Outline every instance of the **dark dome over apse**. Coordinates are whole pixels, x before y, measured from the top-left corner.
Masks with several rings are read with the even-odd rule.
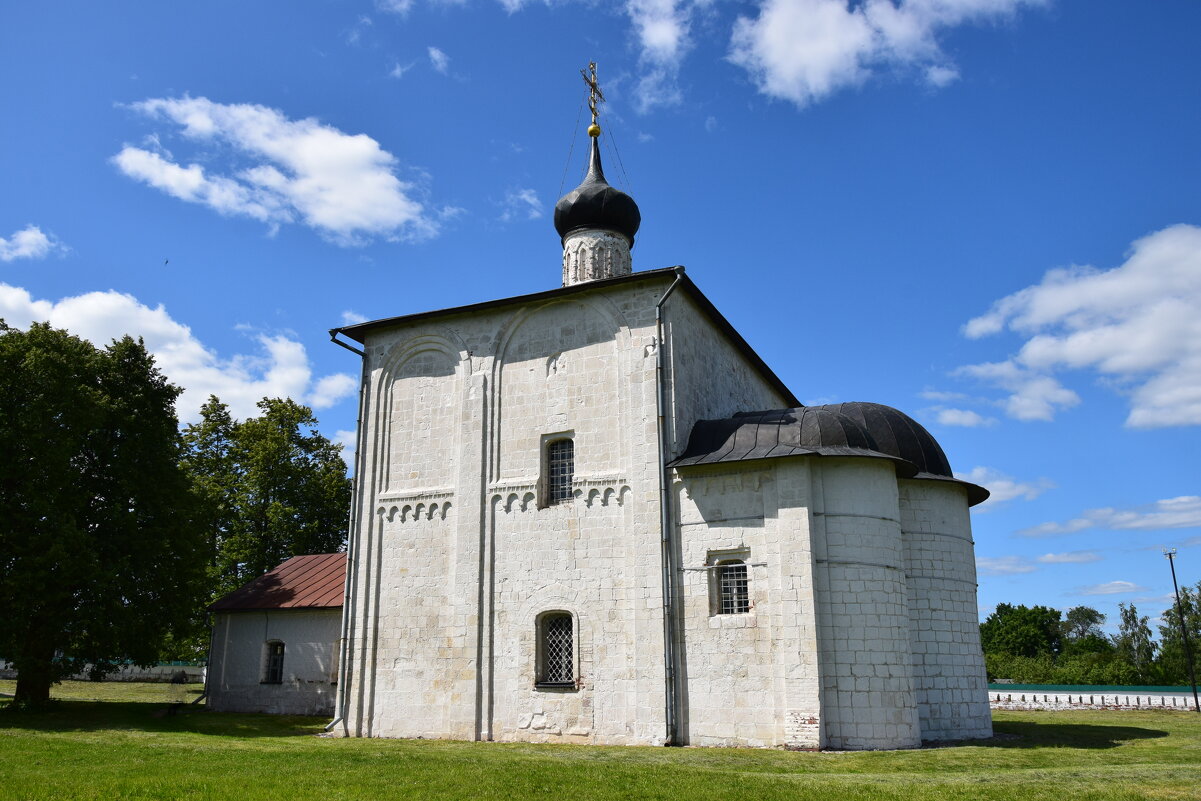
[[[920,472],[945,477],[953,477],[953,473],[944,452],[933,436],[922,426],[910,417],[896,409],[885,405],[866,402],[830,404],[826,408],[851,418],[861,425],[876,443],[880,451],[906,460],[915,464]]]
[[[584,181],[576,188],[559,199],[555,207],[554,220],[555,227],[561,238],[565,239],[571,233],[582,230],[604,230],[622,235],[632,245],[641,221],[640,213],[637,205],[629,195],[609,185],[604,176],[599,152],[598,137],[592,137],[592,142],[589,169]]]

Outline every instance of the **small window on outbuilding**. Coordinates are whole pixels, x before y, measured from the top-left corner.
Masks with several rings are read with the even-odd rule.
[[[542,614],[537,621],[537,646],[535,682],[537,687],[562,688],[575,687],[574,661],[574,630],[572,614],[566,612],[555,611]]]
[[[546,446],[546,505],[554,505],[573,499],[574,462],[574,441],[568,437],[549,441]]]
[[[281,684],[283,680],[283,667],[285,648],[284,643],[279,641],[271,641],[266,644],[266,650],[262,684]]]
[[[749,584],[748,568],[745,559],[721,559],[713,568],[716,600],[714,612],[721,615],[744,614],[750,611]]]

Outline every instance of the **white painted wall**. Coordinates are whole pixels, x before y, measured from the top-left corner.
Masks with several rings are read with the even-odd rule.
[[[217,711],[312,715],[330,715],[333,710],[337,671],[336,663],[341,619],[341,609],[301,610],[285,609],[218,613],[214,620],[211,662],[208,673],[208,707]],[[263,684],[266,644],[271,640],[285,643],[282,684]]]
[[[357,479],[358,524],[351,575],[346,731],[353,735],[603,743],[660,744],[666,731],[655,395],[654,305],[674,276],[663,275],[549,301],[417,320],[369,333],[365,345],[368,382],[363,408],[364,443]],[[949,638],[966,629],[966,596],[940,596],[945,576],[911,584],[906,570],[937,552],[948,575],[961,573],[972,557],[957,541],[949,554],[916,521],[902,532],[901,496],[891,462],[860,458],[799,457],[678,471],[672,489],[676,502],[682,732],[692,744],[857,748],[912,747],[929,731],[982,731],[971,696],[979,642],[951,645]],[[669,452],[681,453],[694,421],[787,404],[684,293],[668,303]],[[538,615],[551,609],[571,612],[575,625],[575,689],[535,688]],[[713,553],[741,549],[751,563],[752,610],[743,616],[712,616],[705,564]],[[564,434],[576,442],[575,500],[546,508],[541,504],[544,443]],[[967,500],[953,487],[950,494],[931,494],[937,526],[964,534]],[[915,680],[914,643],[928,642],[928,632],[938,632]],[[904,494],[911,519],[926,502],[910,487]],[[951,664],[958,664],[954,686],[939,684]],[[957,619],[945,627],[942,615],[953,600]]]
[[[987,697],[987,679],[980,646],[974,549],[965,487],[939,480],[900,480],[899,491],[902,533],[904,541],[911,647],[913,653],[915,686],[923,740],[953,740],[992,737],[992,726]]]

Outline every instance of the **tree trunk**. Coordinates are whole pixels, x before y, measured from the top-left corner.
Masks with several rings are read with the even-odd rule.
[[[40,646],[31,643],[20,656],[14,660],[18,674],[13,706],[23,708],[37,708],[46,706],[49,702],[50,690],[54,680],[54,646]]]

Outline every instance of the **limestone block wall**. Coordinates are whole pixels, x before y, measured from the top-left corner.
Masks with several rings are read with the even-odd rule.
[[[681,684],[683,734],[692,745],[821,747],[821,701],[809,531],[807,462],[801,459],[707,467],[683,471],[677,484],[681,554],[680,591]],[[714,561],[731,556],[748,562],[750,611],[744,614],[718,614]]]
[[[365,444],[358,463],[356,550],[351,568],[350,675],[345,687],[346,729],[351,735],[653,743],[664,734],[662,615],[660,607],[653,308],[667,277],[547,302],[413,322],[372,334],[365,344],[368,382],[362,412]],[[550,610],[571,612],[576,629],[579,687],[569,690],[534,688],[537,614]],[[571,436],[576,457],[573,499],[554,506],[545,505],[542,458],[548,438]]]
[[[900,480],[899,485],[900,518],[904,544],[911,647],[913,653],[915,686],[922,740],[953,740],[992,737],[991,717],[988,706],[986,675],[979,635],[974,550],[965,488],[938,480]]]
[[[684,451],[691,430],[696,420],[724,418],[740,412],[787,407],[788,403],[762,376],[686,294],[676,293],[664,304],[665,336],[668,342],[668,369],[670,416],[668,423],[669,458],[674,458]]]
[[[350,572],[347,678],[342,688],[346,731],[352,735],[645,744],[661,743],[665,734],[665,684],[658,483],[655,304],[673,277],[661,276],[542,301],[418,319],[370,332],[365,345],[366,384],[361,406],[364,445],[356,469],[356,526]],[[752,568],[756,608],[741,626],[687,615],[698,628],[698,649],[684,668],[698,671],[683,724],[703,743],[820,744],[817,632],[807,547],[809,474],[766,498],[746,488],[730,495],[758,499],[759,526],[749,522],[738,536],[767,566]],[[680,452],[695,419],[784,405],[784,400],[682,292],[669,300],[667,347],[672,452]],[[535,687],[538,616],[551,610],[572,615],[576,687]],[[543,462],[547,441],[570,436],[576,449],[572,499],[547,505]],[[724,547],[733,535],[726,513],[695,507],[689,520],[706,520],[686,557]],[[720,695],[729,689],[740,700],[734,736],[722,732],[731,703]],[[745,658],[732,652],[741,644],[751,649]]]
[[[812,461],[815,528],[814,544],[823,702],[822,717],[827,747],[838,749],[877,749],[917,747],[921,740],[914,685],[904,557],[899,516],[897,483],[892,463],[877,459],[823,457]]]
[[[211,653],[207,679],[208,707],[216,711],[263,712],[279,714],[328,715],[333,711],[336,686],[338,645],[341,617],[341,609],[301,610],[284,609],[222,613],[215,616]],[[264,684],[267,644],[271,640],[285,644],[282,684]]]

